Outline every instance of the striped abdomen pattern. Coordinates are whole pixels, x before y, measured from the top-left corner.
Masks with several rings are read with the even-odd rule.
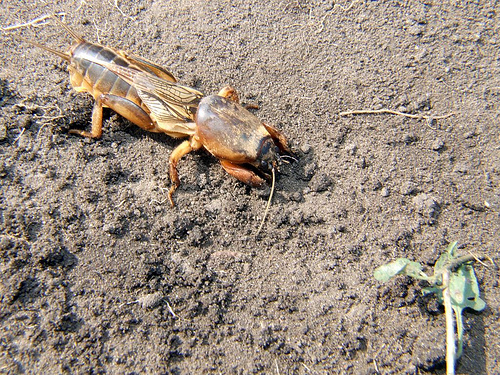
[[[125,98],[139,105],[143,104],[137,93],[136,89],[108,69],[98,64],[98,60],[108,63],[113,63],[121,66],[128,67],[129,63],[115,52],[109,48],[85,42],[74,46],[70,52],[72,56],[72,62],[70,67],[71,77],[71,85],[78,91],[83,91],[88,92],[96,99],[102,94],[111,94]]]

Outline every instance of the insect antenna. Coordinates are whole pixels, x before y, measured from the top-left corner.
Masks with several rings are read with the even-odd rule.
[[[36,42],[16,35],[14,38],[19,39],[32,45],[45,50],[58,56],[66,61],[70,62],[71,58],[69,54],[62,52],[56,50]]]
[[[50,18],[52,19],[68,32],[77,42],[81,43],[85,43],[85,40],[78,34],[74,31],[67,25],[54,15],[53,14]]]
[[[263,227],[265,221],[270,207],[273,196],[273,195],[275,188],[275,168],[273,167],[271,171],[272,173],[272,183],[271,190],[266,207],[263,218],[259,227],[256,233],[256,235],[257,237]]]

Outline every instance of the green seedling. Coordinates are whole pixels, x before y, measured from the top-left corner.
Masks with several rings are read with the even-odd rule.
[[[434,267],[434,274],[429,276],[423,272],[423,266],[419,263],[411,261],[405,258],[401,258],[377,268],[374,273],[374,277],[380,281],[385,282],[398,275],[404,275],[428,282],[431,286],[423,288],[423,294],[434,293],[439,301],[445,308],[447,338],[446,343],[447,349],[446,353],[447,371],[448,375],[454,374],[455,360],[461,357],[463,345],[463,328],[462,311],[466,308],[471,308],[477,311],[484,310],[486,303],[481,299],[477,280],[471,263],[475,258],[471,255],[460,256],[456,255],[457,242],[452,242],[440,257]],[[455,313],[458,343],[458,351],[455,345],[453,312]]]

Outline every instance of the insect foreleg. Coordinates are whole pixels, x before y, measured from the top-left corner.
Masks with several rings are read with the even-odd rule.
[[[226,160],[219,160],[224,170],[240,181],[244,183],[253,187],[260,187],[264,185],[266,181],[255,173],[255,172],[249,169],[244,166],[233,163]]]

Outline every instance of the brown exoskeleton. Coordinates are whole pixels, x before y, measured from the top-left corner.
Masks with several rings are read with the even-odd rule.
[[[217,158],[225,170],[242,182],[255,187],[261,186],[272,176],[274,186],[274,173],[281,153],[290,153],[286,139],[277,129],[264,123],[242,106],[235,91],[229,87],[222,89],[218,95],[205,96],[196,89],[178,84],[172,74],[161,67],[145,59],[114,49],[87,42],[59,20],[57,20],[77,41],[65,54],[34,42],[30,43],[49,51],[68,61],[71,83],[77,92],[88,92],[94,97],[95,101],[92,117],[92,128],[90,132],[73,129],[69,131],[86,137],[99,138],[102,134],[102,107],[108,107],[147,131],[162,132],[176,138],[190,137],[182,143],[171,153],[169,171],[172,185],[168,195],[171,205],[174,206],[172,195],[180,184],[176,165],[182,157],[193,150],[204,148]]]

